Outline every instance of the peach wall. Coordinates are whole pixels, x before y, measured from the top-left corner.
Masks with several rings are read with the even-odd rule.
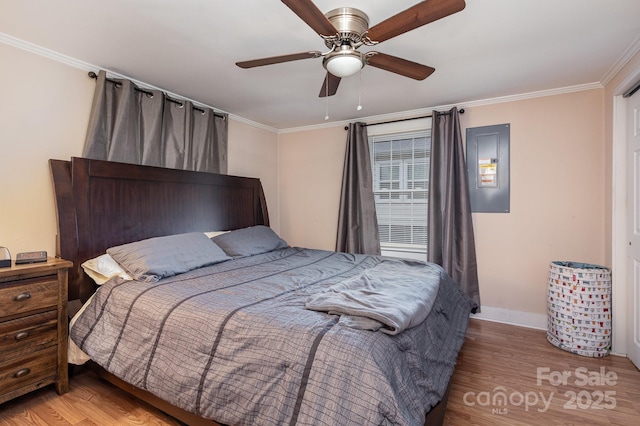
[[[229,123],[228,168],[228,173],[232,175],[260,178],[267,203],[271,227],[278,233],[280,219],[278,193],[278,137],[277,133],[246,124],[232,119]]]
[[[335,249],[340,194],[347,133],[342,125],[321,130],[281,134],[279,138],[280,210],[280,235],[291,245],[330,250]]]
[[[571,260],[601,264],[605,261],[604,244],[604,221],[603,98],[602,89],[468,108],[460,120],[463,133],[465,128],[506,123],[511,124],[511,212],[506,214],[474,214],[482,302],[484,306],[505,310],[533,313],[539,321],[546,313],[546,284],[549,262],[553,260]],[[340,127],[281,134],[279,145],[280,159],[281,233],[291,244],[329,249],[334,249],[339,198],[346,134]]]
[[[55,239],[57,228],[52,186],[48,163],[49,158],[67,159],[73,156],[81,156],[95,84],[85,71],[33,53],[0,43],[0,141],[0,245],[10,248],[12,256],[21,251],[46,250],[51,255],[55,254]],[[277,181],[277,134],[231,119],[229,125],[229,173],[257,177],[262,179],[273,223],[278,223]]]
[[[81,154],[95,84],[87,76],[86,72],[4,44],[0,43],[0,117],[0,244],[9,248],[13,257],[17,252],[40,250],[45,250],[51,255],[55,254],[56,219],[54,207],[53,193],[48,163],[49,158],[65,159]]]
[[[474,213],[474,221],[482,304],[490,307],[546,315],[546,287],[549,262],[555,260],[567,260],[601,264],[605,263],[604,234],[604,178],[602,100],[602,90],[598,89],[573,93],[471,108],[461,118],[461,128],[510,123],[511,207],[509,214]]]

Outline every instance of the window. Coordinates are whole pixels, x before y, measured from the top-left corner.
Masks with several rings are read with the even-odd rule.
[[[374,192],[381,246],[383,254],[404,256],[408,253],[427,254],[427,211],[429,180],[430,150],[430,132],[425,130],[420,132],[388,134],[369,137],[370,151],[372,165]],[[418,257],[426,260],[426,255]]]

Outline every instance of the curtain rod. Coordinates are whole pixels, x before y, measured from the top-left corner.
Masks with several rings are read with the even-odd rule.
[[[173,103],[183,106],[184,104],[182,101],[172,98],[165,94],[165,99]],[[154,96],[152,92],[134,86],[134,90],[145,94],[150,96]],[[98,76],[95,72],[89,70],[88,75],[89,77],[97,80]],[[107,81],[117,85],[122,83],[114,79],[106,78]],[[192,108],[204,114],[205,110],[201,108],[194,105]],[[222,118],[223,120],[227,118],[224,115],[214,112],[214,116]]]
[[[418,119],[427,118],[432,118],[432,115],[427,115],[423,116],[409,118],[399,119],[387,121],[368,124],[366,124],[367,127],[370,126],[400,122]],[[459,111],[460,114],[464,114],[465,111],[462,107]],[[450,115],[450,112],[446,111],[448,112],[443,112],[440,114],[446,115]]]

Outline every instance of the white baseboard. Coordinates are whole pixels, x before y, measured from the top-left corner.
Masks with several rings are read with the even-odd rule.
[[[479,314],[471,314],[469,318],[474,318],[482,320],[490,321],[536,329],[547,330],[547,315],[511,310],[507,309],[482,306],[482,312]],[[615,356],[628,357],[624,352],[617,351],[615,347],[611,350],[610,354]]]
[[[491,321],[537,329],[546,330],[547,328],[547,315],[511,310],[502,308],[498,308],[486,306],[481,307],[482,312],[478,314],[472,314],[470,318],[475,318],[483,320]]]

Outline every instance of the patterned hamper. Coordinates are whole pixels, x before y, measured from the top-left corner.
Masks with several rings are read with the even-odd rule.
[[[609,269],[600,266],[576,262],[553,261],[550,266],[547,297],[548,305],[548,321],[547,338],[550,343],[564,350],[580,355],[592,357],[602,357],[608,355],[611,347],[611,274]]]

